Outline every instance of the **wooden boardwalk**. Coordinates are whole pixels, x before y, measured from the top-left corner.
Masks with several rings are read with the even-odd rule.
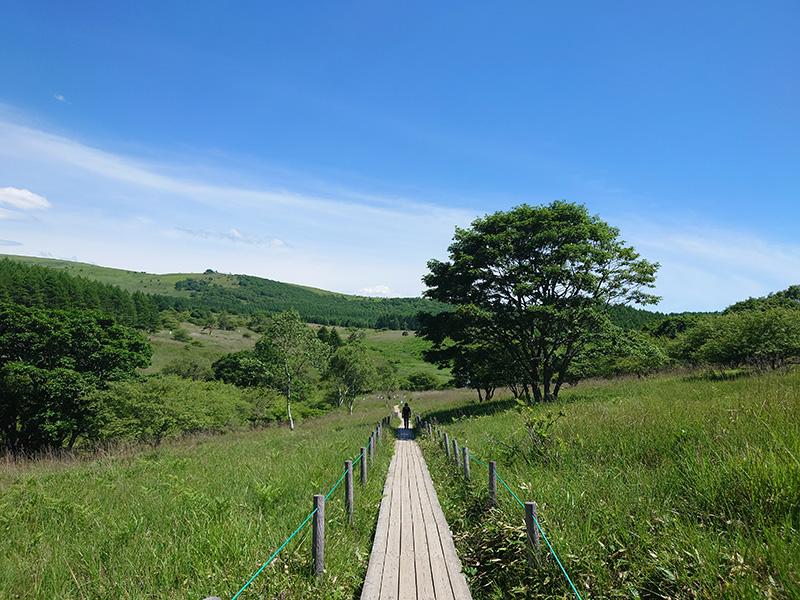
[[[384,490],[373,547],[360,600],[472,600],[454,545],[451,532],[438,501],[428,470],[417,444],[413,438],[413,430],[400,427]]]

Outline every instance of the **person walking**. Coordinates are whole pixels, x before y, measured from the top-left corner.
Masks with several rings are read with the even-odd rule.
[[[404,423],[404,427],[409,430],[409,423],[411,414],[411,410],[407,402],[402,409],[402,415]]]

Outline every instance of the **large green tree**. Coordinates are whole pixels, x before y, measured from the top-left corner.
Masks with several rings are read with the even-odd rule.
[[[326,345],[320,341],[315,333],[302,319],[299,313],[293,309],[270,316],[263,330],[264,335],[256,343],[254,354],[267,371],[270,385],[281,392],[286,399],[287,412],[290,429],[294,430],[294,423],[291,412],[291,405],[293,394],[298,384],[311,376],[312,369],[323,369],[327,358]]]
[[[619,230],[590,214],[584,206],[557,200],[546,206],[521,205],[507,212],[499,212],[476,219],[468,229],[457,228],[447,261],[431,260],[428,264],[430,272],[422,279],[428,287],[424,296],[454,306],[458,318],[451,319],[453,324],[465,323],[489,345],[501,347],[513,363],[520,377],[523,394],[528,401],[549,401],[555,399],[567,378],[570,363],[599,336],[612,327],[606,313],[612,305],[657,303],[658,298],[644,290],[653,286],[658,265],[641,258],[632,248],[619,239]],[[458,341],[463,333],[455,328],[449,338]],[[448,342],[434,339],[434,344]]]
[[[36,309],[10,304],[0,304],[0,441],[14,451],[35,451],[47,447],[72,446],[81,434],[89,433],[96,424],[97,409],[88,399],[88,393],[110,381],[121,380],[133,376],[136,368],[149,366],[152,350],[148,342],[139,334],[117,324],[115,319],[94,311]]]

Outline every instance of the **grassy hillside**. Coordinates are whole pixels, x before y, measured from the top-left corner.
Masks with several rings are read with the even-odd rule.
[[[800,590],[800,370],[788,374],[775,373],[732,380],[674,376],[647,380],[624,380],[574,388],[563,392],[563,404],[537,406],[521,415],[506,402],[444,410],[439,406],[426,406],[425,396],[415,402],[417,410],[437,417],[449,434],[481,461],[497,460],[499,474],[523,501],[538,501],[541,525],[583,598],[799,598]],[[544,560],[535,573],[525,567],[523,511],[512,495],[499,485],[500,511],[485,511],[487,470],[477,462],[472,463],[474,487],[466,489],[460,472],[444,464],[443,453],[431,440],[423,446],[469,574],[474,598],[572,598],[576,596],[542,541]]]
[[[368,327],[401,329],[416,327],[416,314],[422,310],[435,313],[444,309],[444,305],[419,298],[374,298],[339,294],[305,286],[293,285],[253,276],[216,273],[210,270],[200,274],[154,274],[101,267],[82,263],[43,258],[0,255],[14,261],[41,266],[119,287],[130,292],[140,292],[156,296],[160,309],[172,307],[179,311],[196,310],[246,315],[284,311],[294,308],[309,322],[352,327]]]

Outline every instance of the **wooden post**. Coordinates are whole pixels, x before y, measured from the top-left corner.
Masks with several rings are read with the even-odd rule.
[[[348,517],[348,522],[352,523],[353,518],[354,504],[353,477],[352,472],[352,461],[348,460],[345,463],[346,474],[345,475],[345,501]]]
[[[361,484],[366,486],[367,480],[367,451],[365,447],[360,447],[361,459]]]
[[[490,502],[492,506],[497,506],[497,484],[496,465],[496,461],[489,461],[489,494]]]
[[[466,446],[462,448],[463,462],[463,467],[465,479],[466,482],[469,483],[471,478],[470,473],[470,469],[468,448]]]
[[[447,432],[445,432],[444,437],[444,441],[446,452],[448,462],[452,459],[451,453],[449,436]]]
[[[370,439],[369,452],[369,456],[370,466],[373,466],[374,462],[374,457],[375,439],[375,435],[373,434]]]
[[[527,534],[527,539],[530,552],[529,557],[529,564],[533,569],[534,565],[534,555],[537,565],[540,559],[540,547],[539,530],[536,524],[536,519],[538,519],[538,507],[536,502],[525,502],[525,518]]]
[[[325,499],[324,495],[314,495],[314,507],[316,510],[313,521],[312,548],[312,557],[316,574],[320,585],[323,583],[324,569],[324,538],[325,516],[324,511]]]
[[[457,443],[455,439],[452,440],[453,452],[453,458],[456,465],[457,467],[459,464],[458,447]]]

